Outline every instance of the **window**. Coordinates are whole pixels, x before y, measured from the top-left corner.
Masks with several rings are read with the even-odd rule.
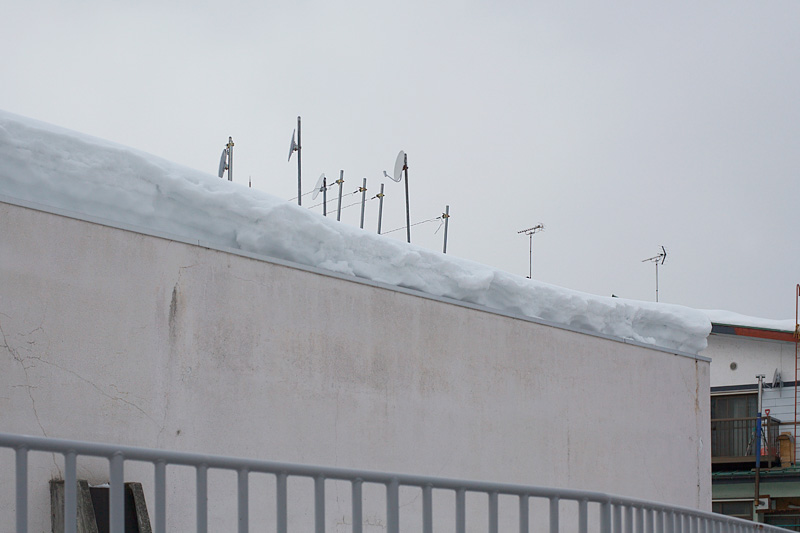
[[[719,514],[748,520],[752,520],[753,510],[753,500],[720,500],[712,502],[712,511]]]
[[[750,418],[757,416],[757,394],[753,393],[751,394],[717,395],[711,397],[711,419]]]

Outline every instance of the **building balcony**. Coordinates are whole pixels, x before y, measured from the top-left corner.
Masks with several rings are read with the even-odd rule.
[[[740,418],[711,419],[711,440],[712,470],[749,469],[755,467],[757,455],[757,417]],[[762,432],[760,453],[762,466],[771,468],[780,464],[780,448],[778,440],[780,420],[767,416],[762,416]]]

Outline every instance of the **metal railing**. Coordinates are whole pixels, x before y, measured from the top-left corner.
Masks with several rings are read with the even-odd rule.
[[[546,524],[551,533],[569,530],[586,533],[590,530],[605,533],[708,533],[766,531],[786,531],[779,528],[697,510],[594,492],[520,485],[304,465],[189,453],[0,433],[0,447],[14,450],[16,465],[16,533],[28,533],[28,465],[30,452],[45,452],[64,455],[64,520],[66,533],[76,533],[76,467],[78,457],[106,458],[109,462],[110,510],[110,533],[124,533],[124,515],[123,488],[126,461],[150,463],[154,470],[154,533],[167,532],[166,495],[167,465],[194,467],[196,482],[196,531],[204,533],[208,531],[208,473],[211,468],[235,472],[237,478],[236,509],[239,533],[249,532],[249,475],[256,473],[272,474],[275,485],[275,529],[280,533],[288,531],[288,502],[287,479],[296,476],[313,479],[314,533],[325,533],[326,480],[339,480],[349,483],[351,488],[352,532],[362,533],[364,524],[362,487],[366,484],[376,484],[385,490],[385,529],[390,533],[400,533],[400,487],[410,488],[421,493],[421,513],[411,530],[433,533],[433,491],[447,491],[455,495],[453,521],[456,533],[467,531],[467,493],[478,493],[488,497],[483,513],[488,521],[479,527],[493,533],[498,533],[500,521],[498,499],[512,497],[516,502],[515,523],[521,533],[530,532],[531,507],[535,500],[545,503],[539,507],[547,510]],[[257,531],[267,529],[267,524],[258,524]],[[504,515],[504,525],[510,519]]]
[[[711,419],[711,436],[712,458],[750,458],[755,459],[757,443],[756,432],[758,417],[743,418]],[[781,421],[775,418],[767,416],[762,416],[762,438],[761,455],[776,458],[780,456],[778,437]]]

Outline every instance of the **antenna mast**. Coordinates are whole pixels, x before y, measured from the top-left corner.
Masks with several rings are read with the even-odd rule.
[[[536,233],[541,231],[545,229],[543,224],[540,223],[533,227],[518,231],[517,234],[524,234],[529,236],[529,274],[527,277],[528,279],[532,279],[532,236]]]
[[[667,255],[665,248],[661,245],[662,252],[657,255],[647,259],[641,261],[644,262],[655,262],[656,290],[656,297],[655,301],[658,302],[659,298],[658,269],[659,263],[663,265]]]

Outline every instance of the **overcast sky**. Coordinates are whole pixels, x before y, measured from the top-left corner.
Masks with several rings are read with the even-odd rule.
[[[655,300],[655,266],[641,261],[667,248],[668,257],[659,270],[659,301],[770,318],[794,318],[795,286],[800,280],[800,4],[795,0],[568,2],[476,1],[446,2],[241,2],[119,2],[7,1],[0,22],[0,108],[108,139],[214,174],[227,136],[234,137],[234,180],[290,200],[297,192],[297,162],[287,162],[289,143],[298,115],[302,116],[303,190],[310,191],[322,171],[334,179],[345,170],[344,194],[352,193],[366,176],[369,198],[386,182],[383,230],[405,225],[404,186],[381,178],[401,149],[408,153],[412,223],[439,217],[450,204],[449,253],[525,276],[529,267],[529,240],[516,232],[543,222],[546,230],[533,236],[533,278],[596,294]],[[441,250],[443,231],[435,220],[412,228],[413,243]],[[376,231],[378,203],[367,203],[365,230]],[[358,205],[343,211],[342,223],[358,225],[360,212]],[[386,236],[405,240],[404,230]],[[343,205],[359,200],[351,194]]]

